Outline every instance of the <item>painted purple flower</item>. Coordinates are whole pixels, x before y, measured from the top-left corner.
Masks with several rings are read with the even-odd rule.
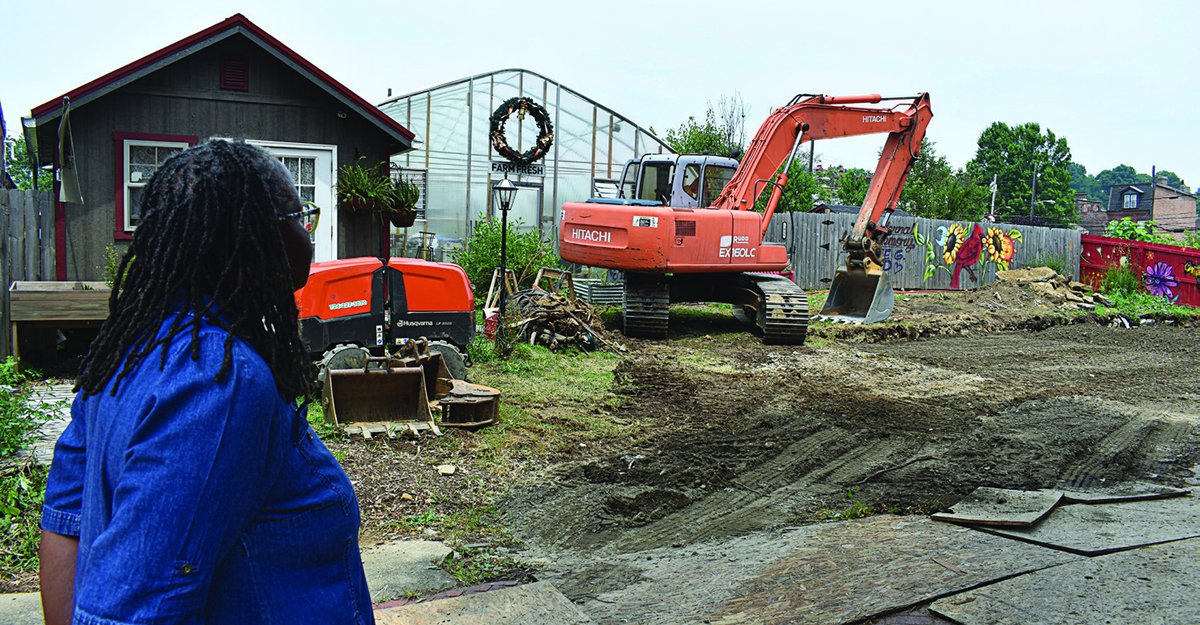
[[[1144,275],[1144,282],[1148,291],[1153,295],[1165,297],[1172,300],[1175,296],[1175,290],[1180,285],[1173,273],[1173,268],[1165,262],[1158,262],[1146,268]]]

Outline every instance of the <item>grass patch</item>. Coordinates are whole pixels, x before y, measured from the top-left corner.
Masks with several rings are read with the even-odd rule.
[[[670,315],[672,320],[721,321],[729,319],[732,315],[732,305],[725,303],[705,303],[696,303],[670,306]]]
[[[834,520],[838,521],[858,519],[882,513],[875,506],[860,499],[859,494],[859,490],[856,486],[847,491],[848,506],[840,511],[836,512],[826,509],[821,510],[817,513],[817,517],[822,520]]]
[[[533,569],[529,564],[512,557],[505,552],[494,549],[463,548],[450,554],[439,563],[439,567],[456,578],[460,584],[466,586],[499,580],[511,580],[526,581],[530,579]]]
[[[502,393],[499,424],[478,432],[479,441],[495,462],[505,462],[515,456],[551,456],[569,446],[584,445],[593,440],[620,437],[628,431],[629,425],[613,418],[610,413],[620,402],[612,393],[613,371],[621,358],[608,352],[574,352],[555,353],[541,346],[517,344],[509,359],[476,364],[472,372],[473,379],[479,383],[499,389]]]

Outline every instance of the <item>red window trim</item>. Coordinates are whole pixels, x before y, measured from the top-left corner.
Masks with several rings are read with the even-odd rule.
[[[133,233],[125,231],[124,212],[125,207],[124,170],[124,145],[126,141],[155,141],[187,143],[190,147],[198,144],[198,137],[194,135],[180,135],[118,131],[113,133],[114,149],[115,217],[114,240],[132,240]]]

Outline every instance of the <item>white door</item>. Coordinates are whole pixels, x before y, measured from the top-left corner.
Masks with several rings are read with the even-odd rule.
[[[291,174],[302,202],[311,202],[322,209],[314,231],[310,232],[314,245],[314,261],[326,261],[337,259],[337,209],[335,197],[336,182],[335,178],[336,146],[329,145],[297,144],[256,141],[247,141],[265,149],[282,162]]]

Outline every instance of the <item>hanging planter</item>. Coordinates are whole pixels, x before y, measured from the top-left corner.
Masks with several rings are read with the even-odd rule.
[[[420,190],[415,184],[402,180],[396,180],[381,171],[386,171],[386,166],[367,167],[362,165],[363,157],[355,163],[340,167],[337,186],[338,200],[341,207],[356,213],[377,213],[387,218],[395,227],[402,228],[411,226],[416,220],[416,205],[420,196]]]
[[[415,223],[416,217],[416,210],[395,210],[387,213],[388,219],[394,227],[401,228],[411,227]]]

